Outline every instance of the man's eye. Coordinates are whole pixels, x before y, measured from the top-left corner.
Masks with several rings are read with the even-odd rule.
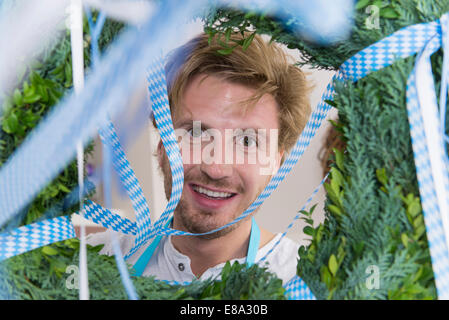
[[[192,128],[186,131],[188,132],[188,133],[191,137],[196,138],[207,138],[208,134],[207,131],[200,128]]]
[[[247,148],[250,148],[257,147],[257,140],[255,137],[248,135],[244,135],[237,138],[237,142],[241,145]]]

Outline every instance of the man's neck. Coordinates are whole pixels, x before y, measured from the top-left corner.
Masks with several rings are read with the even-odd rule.
[[[251,231],[251,219],[247,219],[239,224],[239,226],[230,232],[218,238],[212,239],[206,239],[201,237],[191,236],[172,236],[172,244],[178,251],[190,258],[192,271],[198,278],[208,269],[229,260],[246,257],[248,248]],[[266,230],[261,229],[261,234],[259,248],[269,242],[275,236]]]

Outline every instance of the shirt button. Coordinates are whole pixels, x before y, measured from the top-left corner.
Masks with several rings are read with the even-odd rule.
[[[185,269],[185,267],[183,263],[179,263],[178,266],[179,271],[184,271]]]

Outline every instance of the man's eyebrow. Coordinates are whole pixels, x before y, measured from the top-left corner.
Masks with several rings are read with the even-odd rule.
[[[213,127],[209,126],[202,121],[198,120],[190,119],[183,119],[185,120],[175,121],[174,124],[178,127],[188,127],[193,126],[195,121],[199,121],[202,129],[209,129]]]

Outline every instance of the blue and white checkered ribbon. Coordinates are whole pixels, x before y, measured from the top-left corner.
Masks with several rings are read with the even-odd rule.
[[[437,292],[440,299],[449,299],[449,256],[448,252],[449,230],[448,220],[449,208],[449,190],[447,160],[443,135],[440,129],[439,114],[430,60],[430,55],[440,48],[443,36],[448,38],[449,34],[440,32],[432,36],[416,59],[415,66],[407,81],[407,108],[413,149],[423,211],[432,261],[432,267],[434,272]],[[445,14],[440,20],[447,26],[449,16]],[[441,83],[442,88],[448,84]],[[445,50],[444,55],[449,55]]]
[[[137,228],[136,223],[130,220],[112,212],[98,204],[95,203],[88,199],[85,203],[84,210],[85,218],[93,222],[106,228],[114,230],[114,231],[130,235],[137,235]]]
[[[103,209],[94,211],[100,216],[99,211],[108,216],[103,218],[102,223],[108,227],[140,233],[140,242],[135,242],[134,253],[140,245],[156,234],[177,234],[192,235],[181,231],[168,228],[164,230],[163,225],[169,218],[176,206],[182,192],[183,176],[182,163],[173,129],[170,112],[166,95],[165,79],[161,63],[152,75],[149,88],[151,94],[156,122],[161,133],[161,137],[168,155],[172,170],[173,188],[169,204],[160,219],[151,228],[146,224],[134,225],[122,218],[116,225],[112,226],[117,216],[109,215],[110,211]],[[430,51],[438,48],[441,42],[442,34],[440,20],[433,22],[411,26],[403,29],[361,51],[343,64],[333,80],[338,80],[344,78],[356,81],[373,71],[378,70],[393,63],[397,59],[404,58],[424,50],[424,57],[428,57]],[[447,287],[448,264],[446,244],[441,212],[437,202],[432,198],[435,193],[435,186],[431,178],[428,161],[419,161],[419,157],[425,148],[419,148],[418,140],[422,140],[422,134],[417,136],[415,130],[421,125],[414,126],[411,120],[411,131],[421,197],[438,292],[440,298],[446,298],[449,291]],[[330,106],[323,101],[331,99],[333,93],[332,82],[326,90],[323,100],[314,111],[297,143],[284,163],[265,189],[244,213],[234,221],[219,229],[224,228],[241,220],[253,212],[272,192],[297,162],[329,111]],[[296,299],[314,298],[301,280],[295,277],[287,285],[289,298]],[[20,243],[26,240],[21,237],[16,237],[17,242],[12,243],[5,241],[8,234],[0,235],[0,241],[4,246],[1,252],[8,252],[10,257],[19,251],[23,252],[27,251],[28,245]],[[67,233],[60,237],[45,237],[41,227],[34,224],[26,227],[33,229],[33,246],[48,244],[53,239],[58,239],[71,236]],[[412,74],[408,87],[408,103],[410,118],[414,120],[419,109],[413,108],[413,104],[419,101],[410,88],[414,86]],[[56,233],[60,231],[58,225],[50,224],[50,228],[55,228],[52,232]],[[442,181],[447,190],[447,177]],[[139,231],[139,228],[146,228],[146,231]],[[441,20],[448,19],[446,14]],[[427,157],[431,158],[427,150]],[[439,154],[440,158],[446,154]],[[30,234],[24,238],[31,238]],[[96,207],[91,203],[91,208]]]
[[[100,130],[100,136],[104,144],[108,145],[114,153],[114,162],[113,160],[114,167],[118,174],[121,181],[125,188],[132,203],[135,212],[136,218],[137,231],[136,244],[137,248],[148,240],[148,232],[151,225],[150,212],[148,205],[137,178],[127,159],[126,155],[121,146],[113,125],[110,121],[107,125]]]
[[[0,261],[16,255],[22,253],[56,242],[76,237],[75,232],[69,216],[63,216],[38,222],[33,224],[20,227],[12,231],[6,233],[0,234]]]
[[[285,296],[286,296],[288,300],[316,300],[316,298],[307,285],[300,277],[296,276],[294,276],[284,287],[286,291],[285,292]]]

